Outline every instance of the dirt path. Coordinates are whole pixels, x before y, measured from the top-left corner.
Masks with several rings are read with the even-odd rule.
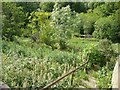
[[[91,76],[90,77],[89,75],[88,80],[86,80],[82,79],[81,81],[83,84],[85,88],[97,88],[97,86],[95,78]]]

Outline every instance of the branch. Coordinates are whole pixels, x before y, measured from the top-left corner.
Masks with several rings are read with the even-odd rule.
[[[66,77],[71,74],[78,70],[80,68],[88,63],[88,59],[87,61],[78,67],[69,71],[69,72],[60,77],[54,81],[47,85],[41,89],[39,90],[45,90],[52,86],[58,82]]]

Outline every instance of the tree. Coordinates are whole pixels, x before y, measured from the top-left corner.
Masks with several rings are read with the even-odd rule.
[[[28,30],[29,34],[24,34],[30,36],[36,34],[40,34],[45,30],[46,26],[50,23],[49,19],[50,15],[50,13],[44,12],[34,12],[30,13],[30,16],[28,17],[29,23],[27,26],[27,28],[29,31]]]
[[[27,28],[27,24],[29,23],[28,17],[29,17],[31,12],[36,11],[40,10],[39,9],[39,6],[40,2],[16,2],[16,6],[18,7],[22,7],[23,8],[22,11],[24,12],[25,16],[25,21],[24,19],[25,24],[24,22],[24,28]]]
[[[93,36],[97,38],[102,39],[106,38],[112,40],[112,41],[115,40],[116,36],[116,33],[118,33],[117,24],[115,20],[110,16],[109,17],[105,17],[98,19],[95,23],[95,31],[93,32]]]
[[[40,6],[40,10],[47,11],[48,12],[52,12],[53,8],[54,8],[54,4],[56,3],[52,2],[41,2],[39,6]]]
[[[95,8],[94,8],[93,12],[99,15],[100,16],[105,17],[113,14],[113,12],[114,14],[116,10],[119,9],[119,5],[120,3],[118,2],[106,2],[102,4],[101,4]],[[95,4],[96,4],[96,3],[95,2]]]
[[[120,9],[116,10],[116,11],[112,16],[113,20],[114,20],[113,24],[115,25],[113,25],[114,31],[114,35],[115,35],[113,39],[112,37],[112,41],[116,42],[120,42],[119,39],[120,41],[120,17],[119,19],[120,13]]]
[[[16,3],[9,2],[9,3],[4,2],[3,5],[2,10],[3,8],[3,14],[2,12],[3,16],[3,24],[4,22],[2,34],[3,34],[3,39],[4,37],[10,40],[13,40],[13,37],[16,36],[21,36],[22,35],[24,22],[25,16],[24,12],[22,10],[24,9],[22,7],[18,7],[17,8]]]
[[[64,48],[65,44],[67,39],[71,37],[71,33],[73,32],[75,31],[73,31],[75,26],[76,26],[74,22],[74,20],[75,12],[71,12],[70,6],[62,7],[60,10],[60,7],[58,3],[57,2],[54,6],[54,8],[52,14],[52,23],[58,31],[58,35],[60,43],[61,48]]]
[[[23,12],[28,13],[30,13],[34,11],[38,11],[36,10],[40,8],[39,7],[40,2],[16,2],[16,4],[18,7],[22,7],[23,8]]]
[[[94,31],[94,24],[99,17],[97,14],[91,13],[87,13],[86,15],[86,19],[85,19],[83,27],[85,35],[86,34],[92,34]]]
[[[83,2],[58,2],[58,3],[60,6],[60,8],[65,7],[69,5],[72,12],[73,11],[78,12],[78,13],[82,12],[86,12],[86,10],[85,3]]]
[[[86,4],[87,11],[89,9],[93,9],[92,10],[101,5],[105,3],[103,2],[88,2],[84,3]]]
[[[33,41],[37,42],[37,43],[41,42],[39,43],[46,43],[44,44],[51,46],[54,50],[54,48],[58,48],[59,46],[56,44],[59,42],[58,35],[59,32],[55,29],[53,25],[50,24],[51,20],[51,13],[47,12],[32,12],[29,17],[29,19],[28,17],[30,23],[29,23],[27,27],[28,32],[27,34],[25,30],[25,35],[28,35],[28,37],[32,37]]]

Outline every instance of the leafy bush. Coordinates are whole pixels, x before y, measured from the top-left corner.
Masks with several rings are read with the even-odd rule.
[[[95,31],[93,32],[93,36],[97,38],[102,39],[106,38],[112,40],[114,40],[116,36],[116,32],[119,32],[116,30],[117,26],[117,25],[111,16],[107,17],[104,17],[99,19],[95,22],[95,26],[93,27],[95,27]]]
[[[83,58],[82,58],[83,60],[89,60],[88,65],[87,65],[87,69],[93,69],[93,68],[99,69],[99,67],[101,67],[104,66],[106,63],[105,57],[104,54],[101,53],[98,48],[98,45],[93,45],[92,43],[91,46],[89,46],[89,47],[84,49],[82,54],[84,54],[82,55]],[[96,66],[98,66],[96,67]],[[103,61],[104,60],[104,61]],[[98,67],[98,68],[97,68]]]
[[[97,85],[97,87],[101,89],[102,88],[111,88],[112,87],[111,82],[112,75],[112,71],[109,70],[107,66],[106,67],[102,67],[101,70],[98,71]]]
[[[108,57],[112,56],[114,52],[113,53],[112,42],[110,40],[106,39],[103,39],[99,41],[99,50],[107,57]]]
[[[63,74],[69,71],[70,69],[75,67],[75,63],[73,57],[74,56],[72,56],[67,59],[68,56],[66,55],[59,55],[62,57],[56,56],[58,58],[52,58],[53,60],[48,61],[50,60],[43,58],[45,59],[39,59],[32,57],[33,58],[23,57],[20,58],[15,56],[10,56],[6,59],[2,58],[3,60],[3,72],[2,74],[3,82],[5,82],[12,88],[24,88],[28,87],[32,88],[41,87],[45,86],[45,85],[61,76]],[[69,76],[60,82],[55,86],[59,88],[60,86],[64,88],[67,86],[68,87],[72,87],[71,85],[75,86],[75,83],[70,84],[72,76],[71,75]],[[60,62],[61,58],[60,60],[61,57],[64,61],[64,64],[62,61],[62,65]],[[58,60],[59,58],[59,61],[55,61],[54,59]],[[77,79],[77,77],[78,76],[74,77],[78,80],[79,78]],[[55,53],[54,57],[56,55]],[[72,60],[72,64],[71,62]],[[76,63],[78,63],[77,61]],[[68,60],[65,60],[66,59]]]
[[[116,11],[112,16],[112,17],[114,21],[114,29],[115,27],[114,31],[114,35],[115,35],[111,40],[114,42],[119,42],[120,38],[120,26],[119,28],[120,24],[120,21],[119,23],[120,19],[119,17],[120,13],[120,9],[116,10]],[[116,2],[116,4],[117,4],[117,3]]]
[[[115,56],[115,54],[114,54],[111,41],[110,41],[106,39],[102,39],[104,40],[100,40],[98,44],[94,45],[95,44],[88,45],[90,46],[85,48],[85,50],[84,48],[82,53],[83,55],[82,54],[83,60],[89,60],[88,67],[88,68],[92,68],[96,67],[96,69],[99,69],[99,67],[103,67],[103,66],[107,64],[105,63],[111,62],[111,58]]]

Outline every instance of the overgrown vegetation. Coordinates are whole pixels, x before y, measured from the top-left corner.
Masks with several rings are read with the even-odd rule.
[[[112,73],[117,56],[119,52],[117,48],[118,48],[117,44],[119,44],[120,34],[120,23],[118,18],[120,13],[119,2],[76,2],[39,2],[31,3],[29,2],[25,3],[25,2],[21,3],[13,2],[3,2],[2,5],[3,10],[2,17],[3,17],[2,21],[3,25],[2,38],[1,42],[2,52],[1,54],[2,58],[1,63],[2,61],[2,81],[6,83],[11,87],[20,88],[26,87],[31,88],[43,87],[67,72],[72,69],[80,66],[84,62],[88,60],[87,64],[75,73],[70,75],[54,85],[52,87],[60,89],[63,88],[75,88],[83,86],[86,88],[93,88],[84,84],[81,80],[89,80],[89,76],[91,75],[96,78],[97,84],[96,82],[98,88],[111,88],[111,81]]]

